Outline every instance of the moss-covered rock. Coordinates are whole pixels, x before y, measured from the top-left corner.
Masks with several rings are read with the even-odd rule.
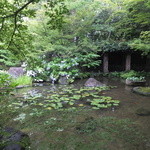
[[[0,149],[9,150],[21,150],[28,149],[28,148],[30,144],[30,140],[28,135],[20,131],[15,130],[12,128],[2,128],[1,126],[0,131]]]
[[[134,87],[133,90],[133,92],[138,93],[138,94],[146,96],[150,96],[150,87]]]
[[[134,86],[142,86],[146,84],[146,81],[145,80],[141,81],[135,81],[128,79],[126,79],[125,83],[127,84],[125,85]]]

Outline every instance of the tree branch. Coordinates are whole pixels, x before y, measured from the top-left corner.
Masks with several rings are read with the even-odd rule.
[[[9,18],[15,16],[17,16],[19,13],[20,12],[25,8],[31,3],[35,1],[36,0],[31,0],[25,4],[20,8],[13,13],[12,14],[1,17],[0,18],[3,19]]]
[[[1,32],[4,26],[5,19],[3,17],[0,30]]]
[[[12,14],[1,17],[0,18],[2,21],[2,25],[0,29],[0,31],[2,31],[4,24],[5,19],[12,17],[14,18],[14,28],[12,34],[10,38],[10,40],[8,44],[8,49],[12,43],[15,33],[17,29],[17,18],[18,14],[30,4],[36,0],[29,0],[29,1],[17,10],[14,12]]]
[[[17,27],[17,15],[16,13],[14,20],[14,29],[11,36],[8,46],[8,50],[13,40],[13,38],[15,34]]]

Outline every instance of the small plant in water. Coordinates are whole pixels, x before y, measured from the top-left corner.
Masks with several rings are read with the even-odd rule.
[[[96,99],[88,100],[90,101],[92,106],[94,106],[91,108],[95,109],[106,108],[113,106],[118,106],[120,102],[119,100],[114,100],[110,97],[106,96],[100,96],[100,97]]]

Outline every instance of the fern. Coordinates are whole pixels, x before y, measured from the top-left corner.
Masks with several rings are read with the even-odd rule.
[[[0,63],[2,63],[2,65],[9,66],[16,66],[19,62],[15,56],[8,50],[0,50]]]

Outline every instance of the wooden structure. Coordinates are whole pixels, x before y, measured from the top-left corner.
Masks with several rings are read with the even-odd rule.
[[[128,51],[129,52],[124,52],[118,51],[120,52],[107,52],[103,54],[102,63],[103,61],[103,72],[106,73],[116,71],[126,71],[131,70],[142,71],[142,70],[146,71],[150,71],[150,66],[148,66],[148,63],[150,59],[146,56],[142,56],[141,53],[133,52],[132,53]]]

